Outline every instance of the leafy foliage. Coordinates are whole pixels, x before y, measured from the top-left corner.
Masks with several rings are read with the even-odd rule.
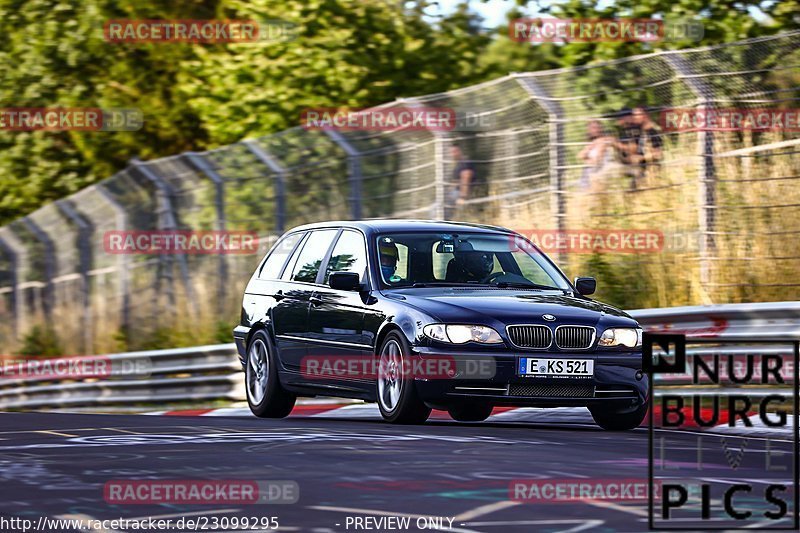
[[[534,45],[510,41],[506,26],[488,32],[465,1],[446,17],[430,18],[431,1],[391,2],[387,0],[153,0],[120,2],[108,0],[0,0],[0,69],[0,107],[131,107],[143,110],[144,128],[134,132],[0,132],[0,224],[120,171],[133,156],[146,160],[190,150],[200,150],[272,133],[299,124],[301,111],[314,107],[366,107],[402,97],[441,92],[513,72],[577,65],[657,50],[657,46],[680,48],[698,43],[579,43]],[[770,33],[800,26],[797,0],[763,2],[724,0],[622,0],[613,3],[573,0],[559,3],[518,0],[508,19],[521,17],[525,6],[552,17],[660,17],[667,20],[688,19],[702,21],[706,29],[703,45]],[[293,38],[244,44],[112,43],[103,40],[102,24],[111,19],[223,19],[282,20],[294,25]]]
[[[63,355],[64,351],[56,333],[52,328],[37,325],[32,328],[23,338],[19,354],[30,357],[40,357],[45,358]]]

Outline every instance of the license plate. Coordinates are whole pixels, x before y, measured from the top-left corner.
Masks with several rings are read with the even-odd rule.
[[[520,357],[518,367],[518,375],[522,376],[545,377],[593,377],[593,372],[594,360],[590,359],[553,359],[529,357]]]

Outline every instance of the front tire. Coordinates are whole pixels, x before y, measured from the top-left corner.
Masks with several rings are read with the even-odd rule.
[[[388,333],[382,344],[378,353],[377,400],[382,417],[388,422],[398,424],[420,424],[425,422],[431,413],[431,409],[425,405],[419,397],[416,390],[413,375],[407,371],[410,366],[411,349],[405,339],[399,332],[393,331]]]
[[[276,351],[265,330],[259,330],[253,335],[248,344],[245,374],[245,384],[248,404],[252,413],[256,416],[262,418],[283,418],[289,415],[296,403],[296,395],[288,392],[281,386],[278,377],[278,359]]]
[[[493,406],[484,404],[463,404],[451,406],[448,410],[449,415],[455,420],[461,422],[480,422],[486,420],[491,414],[493,410]]]
[[[610,431],[625,431],[634,429],[640,426],[644,420],[648,410],[648,403],[646,402],[631,411],[630,408],[622,409],[611,409],[600,407],[591,407],[590,411],[594,420],[602,429]]]

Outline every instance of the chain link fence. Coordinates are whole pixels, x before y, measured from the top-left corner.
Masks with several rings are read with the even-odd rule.
[[[134,161],[118,174],[0,228],[0,344],[4,354],[16,351],[39,335],[55,337],[64,353],[91,353],[227,342],[239,314],[242,290],[258,260],[283,231],[299,224],[332,219],[398,218],[449,219],[502,225],[527,233],[657,232],[661,237],[657,249],[634,253],[556,247],[554,254],[568,275],[596,275],[599,280],[598,297],[624,308],[660,307],[689,304],[797,299],[800,221],[800,135],[799,128],[733,129],[727,131],[655,129],[639,157],[621,156],[619,131],[630,109],[640,109],[656,123],[665,111],[681,108],[797,109],[800,98],[800,31],[706,48],[667,52],[555,71],[520,73],[451,92],[400,100],[377,108],[387,110],[403,107],[449,108],[468,115],[479,125],[446,131],[409,129],[354,131],[297,128],[201,153],[186,153],[149,162]],[[104,239],[113,230],[196,230],[256,232],[261,237],[259,255],[109,254]],[[462,162],[475,170],[470,194],[456,203],[459,162],[452,146],[460,147]]]

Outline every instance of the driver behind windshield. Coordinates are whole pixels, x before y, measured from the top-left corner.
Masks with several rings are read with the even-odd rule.
[[[475,251],[462,251],[456,250],[453,257],[448,264],[446,274],[446,281],[467,283],[465,282],[486,282],[494,267],[493,254],[489,252]]]
[[[385,282],[396,282],[401,280],[401,278],[395,275],[399,254],[398,248],[391,238],[386,237],[379,240],[379,253],[381,268],[381,273]]]

